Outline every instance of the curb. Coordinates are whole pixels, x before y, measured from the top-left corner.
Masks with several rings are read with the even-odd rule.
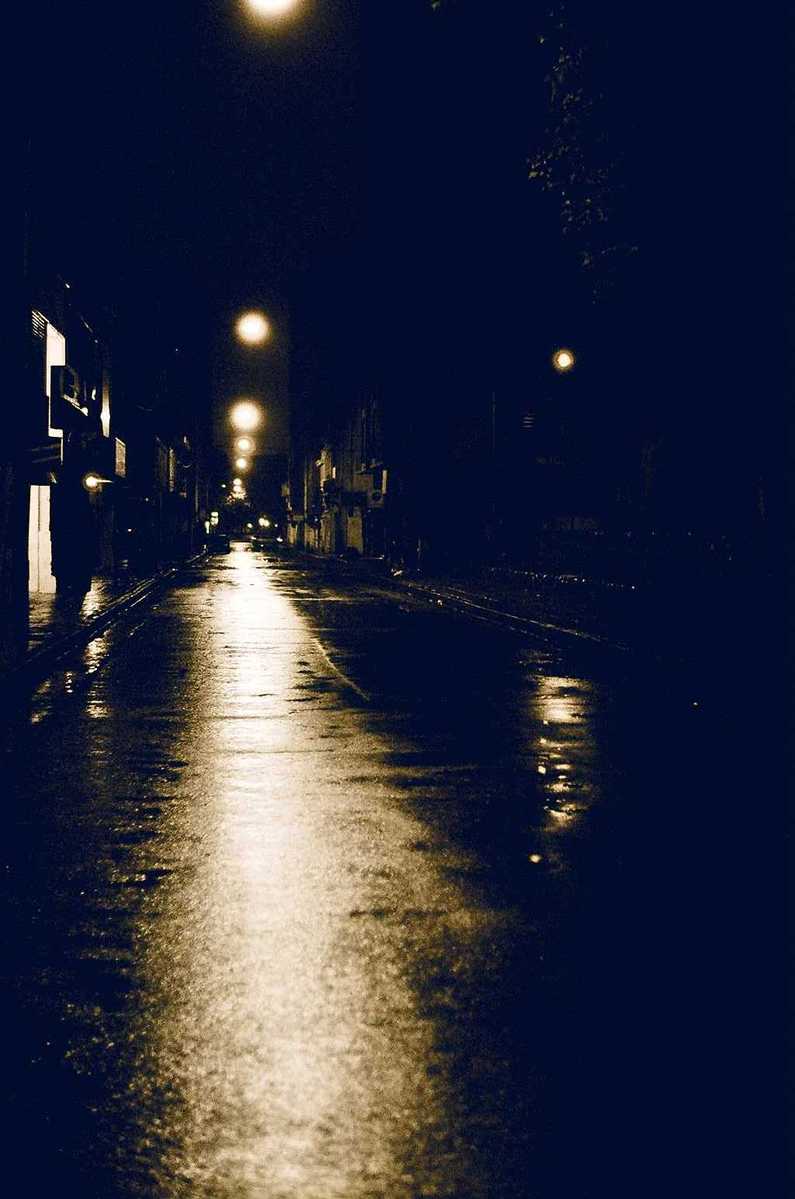
[[[391,578],[383,582],[398,588],[422,595],[432,602],[449,607],[475,619],[490,623],[499,624],[514,631],[527,633],[544,632],[590,642],[606,649],[623,652],[630,652],[631,646],[584,630],[563,626],[510,612],[469,599],[458,593],[438,590],[415,581]]]
[[[99,635],[106,627],[132,610],[175,577],[186,567],[194,564],[206,556],[202,552],[175,566],[170,567],[144,580],[112,601],[83,624],[70,632],[45,643],[26,655],[18,665],[0,675],[0,687],[30,684],[38,680],[61,659],[80,646],[87,644]]]
[[[297,551],[299,556],[309,563],[316,564],[328,563],[340,567],[354,578],[358,577],[369,584],[412,593],[422,597],[430,603],[447,607],[471,618],[501,626],[515,632],[529,634],[540,632],[587,642],[605,649],[622,653],[633,653],[631,645],[595,633],[505,611],[497,607],[468,598],[460,592],[436,589],[417,580],[374,571],[357,570],[357,564],[335,556],[315,555],[302,551]]]

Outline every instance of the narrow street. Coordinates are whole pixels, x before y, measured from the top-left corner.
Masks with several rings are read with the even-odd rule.
[[[174,587],[90,644],[40,686],[6,728],[4,751],[5,1068],[12,1144],[26,1144],[30,1193],[162,1199],[340,1199],[454,1196],[462,1199],[652,1194],[687,1167],[687,1194],[708,1194],[712,1143],[701,1105],[708,1084],[712,1114],[730,1099],[737,1058],[724,1054],[724,1033],[739,997],[716,1011],[733,908],[722,889],[721,830],[712,810],[722,785],[710,746],[710,717],[689,696],[666,693],[588,652],[519,637],[323,568],[267,558],[236,542],[232,552],[189,568]],[[707,824],[715,859],[701,858]]]

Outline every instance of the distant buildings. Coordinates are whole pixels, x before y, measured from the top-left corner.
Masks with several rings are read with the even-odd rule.
[[[341,421],[335,435],[316,443],[296,447],[293,456],[287,497],[288,519],[288,541],[292,545],[327,554],[382,557],[386,550],[386,512],[388,505],[388,469],[385,465],[379,401],[373,396],[354,404]]]

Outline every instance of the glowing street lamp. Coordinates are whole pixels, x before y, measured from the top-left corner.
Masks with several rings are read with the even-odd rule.
[[[259,345],[265,342],[270,335],[270,324],[262,312],[252,310],[244,313],[238,318],[235,328],[239,340],[248,345]]]
[[[235,448],[243,454],[249,454],[254,450],[255,444],[252,438],[247,436],[241,436],[235,440]]]
[[[248,6],[258,15],[269,17],[278,17],[286,14],[296,7],[296,0],[247,0]]]
[[[566,373],[574,367],[576,359],[574,353],[570,349],[562,347],[555,351],[552,358],[553,367],[560,373]]]
[[[269,519],[262,516],[258,518],[258,522],[259,526],[263,528],[267,528],[271,527],[271,523]]]
[[[240,470],[248,470],[250,465],[249,461],[244,457],[239,457],[235,459],[235,466]]]
[[[83,476],[82,485],[87,491],[92,492],[99,490],[103,485],[112,482],[111,479],[102,477],[92,472],[90,472]]]
[[[262,420],[262,411],[253,401],[243,400],[233,406],[230,413],[230,419],[234,428],[242,432],[249,432],[259,427]]]

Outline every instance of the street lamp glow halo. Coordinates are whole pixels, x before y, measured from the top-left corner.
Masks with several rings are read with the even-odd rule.
[[[248,5],[256,14],[264,16],[280,16],[285,14],[295,7],[297,0],[247,0]]]
[[[242,453],[250,453],[255,449],[255,444],[252,438],[247,436],[241,436],[235,440],[235,448]]]
[[[101,476],[92,471],[88,473],[83,477],[82,482],[83,487],[90,492],[96,491],[104,485],[113,482],[110,478]]]
[[[264,314],[254,309],[241,314],[236,323],[236,332],[239,339],[244,343],[250,345],[260,345],[270,337],[270,325]]]
[[[243,457],[238,457],[235,461],[235,466],[240,470],[245,470],[249,469],[250,464],[247,458]]]
[[[250,432],[259,427],[262,421],[262,413],[257,404],[248,400],[243,400],[236,403],[230,411],[230,420],[234,428],[242,432]]]
[[[576,360],[575,356],[572,350],[566,347],[561,347],[554,352],[552,359],[554,368],[560,373],[566,373],[574,367]]]

